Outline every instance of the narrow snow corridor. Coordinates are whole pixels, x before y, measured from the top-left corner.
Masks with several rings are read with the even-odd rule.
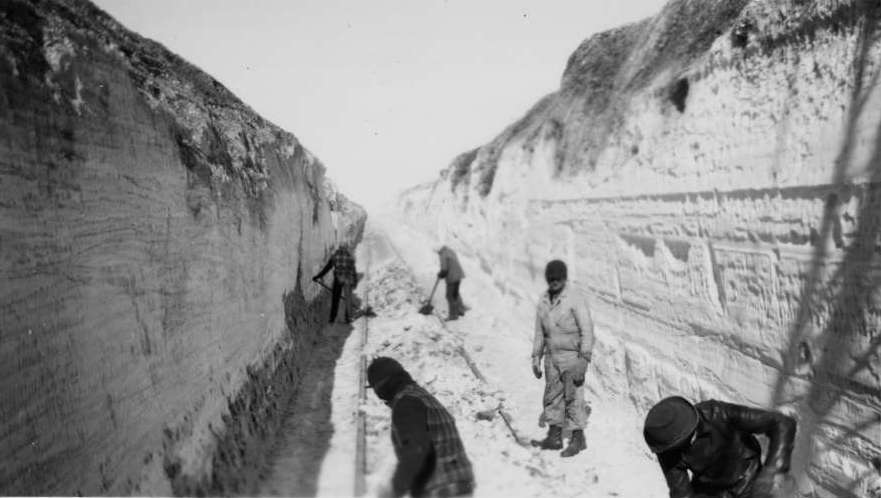
[[[469,426],[483,424],[474,420],[476,411],[493,407],[489,402],[457,417],[469,454],[474,454],[479,496],[593,496],[666,497],[666,489],[658,464],[642,440],[642,422],[628,397],[627,379],[598,375],[592,364],[586,384],[588,399],[592,409],[586,431],[588,450],[573,458],[565,459],[555,452],[520,447],[505,430],[493,444],[471,442],[465,435]],[[465,303],[471,308],[465,317],[447,324],[447,331],[435,317],[431,331],[463,346],[487,379],[489,386],[482,387],[493,394],[511,416],[517,434],[529,438],[542,438],[546,429],[538,426],[544,382],[533,378],[529,362],[535,309],[533,303],[502,293],[499,289],[504,287],[493,280],[472,255],[459,253],[466,275],[461,291]],[[393,217],[372,216],[367,229],[385,235],[423,296],[427,295],[435,278],[438,262],[431,248],[439,242],[416,231]],[[456,384],[449,375],[435,381],[451,392],[462,393],[468,387]],[[439,315],[446,316],[446,309],[442,289],[438,289],[433,302]],[[611,334],[601,323],[597,323],[597,335]],[[428,361],[425,354],[415,354],[420,362]],[[438,371],[430,371],[428,379],[438,376]],[[418,335],[410,334],[410,341],[418,340]],[[502,421],[497,418],[495,422],[503,429]],[[418,303],[414,303],[411,313],[415,313]],[[399,338],[402,331],[391,330]],[[388,349],[397,341],[390,339]],[[419,351],[417,345],[406,345]],[[409,310],[400,310],[404,317]],[[440,371],[450,372],[449,366]]]
[[[593,408],[587,430],[588,450],[570,459],[561,458],[558,451],[540,451],[523,442],[543,436],[544,430],[537,425],[544,382],[533,378],[529,369],[531,310],[513,306],[501,296],[469,257],[461,257],[467,275],[462,293],[470,309],[465,317],[453,323],[440,320],[446,314],[442,288],[434,295],[435,315],[427,316],[417,313],[437,270],[431,242],[397,224],[394,231],[384,231],[382,223],[370,226],[358,251],[358,267],[366,272],[356,292],[364,306],[371,306],[377,317],[357,319],[351,327],[339,324],[326,327],[305,370],[305,376],[287,413],[282,434],[271,457],[272,465],[260,490],[260,495],[315,496],[350,496],[356,491],[359,408],[365,417],[366,476],[366,494],[371,497],[390,480],[396,461],[389,434],[390,410],[370,391],[361,407],[358,401],[360,357],[393,356],[405,366],[417,382],[431,391],[453,414],[477,477],[476,496],[515,496],[664,497],[660,471],[641,442],[641,423],[625,396],[615,396],[593,384],[587,390]],[[479,380],[462,353],[469,356],[486,381]],[[515,438],[498,409],[503,409],[520,441]]]
[[[543,382],[532,378],[528,367],[530,323],[517,318],[530,312],[509,308],[467,256],[462,259],[467,273],[465,298],[471,309],[462,320],[445,324],[436,316],[423,316],[417,312],[436,267],[430,242],[398,227],[390,233],[371,225],[359,252],[359,269],[368,269],[357,292],[365,305],[373,306],[377,318],[356,320],[353,330],[342,326],[329,327],[313,358],[311,367],[285,425],[285,436],[276,451],[274,469],[262,489],[265,494],[305,496],[336,496],[352,494],[355,472],[358,365],[361,332],[369,327],[363,350],[367,357],[386,355],[399,359],[419,383],[432,391],[454,416],[477,475],[477,496],[545,496],[549,493],[562,496],[662,496],[659,471],[639,441],[639,425],[626,400],[602,399],[593,389],[590,396],[593,407],[588,433],[589,450],[571,459],[562,459],[557,451],[544,452],[518,444],[496,410],[500,406],[510,415],[514,429],[522,438],[539,438],[545,430],[537,426]],[[389,480],[396,462],[389,438],[389,409],[370,392],[362,409],[366,416],[366,475],[368,496]],[[476,377],[461,354],[464,348],[488,381],[484,384]],[[439,314],[446,314],[441,291],[432,300]],[[493,413],[493,420],[477,420],[478,412]]]

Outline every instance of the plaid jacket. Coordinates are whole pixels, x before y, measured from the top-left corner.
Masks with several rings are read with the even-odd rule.
[[[348,250],[341,248],[333,254],[334,277],[342,282],[353,284],[357,281],[355,259]]]
[[[348,250],[341,247],[335,251],[326,265],[316,277],[321,278],[332,266],[334,277],[338,282],[354,285],[357,283],[357,276],[355,263],[355,259]]]
[[[396,394],[392,402],[392,408],[402,398],[406,396],[416,398],[426,406],[428,430],[435,455],[435,467],[418,496],[451,496],[471,492],[474,484],[474,476],[471,464],[466,454],[453,418],[440,402],[417,384],[409,384]],[[392,441],[397,453],[402,443],[393,426],[392,431]]]

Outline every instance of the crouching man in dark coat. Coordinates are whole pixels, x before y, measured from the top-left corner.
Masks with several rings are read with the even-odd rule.
[[[398,362],[391,358],[380,357],[373,360],[367,370],[368,382],[378,397],[392,409],[391,437],[398,461],[390,489],[383,490],[380,495],[399,497],[407,493],[414,497],[441,497],[468,496],[473,492],[475,484],[471,463],[467,457],[453,418],[437,399],[417,384]]]
[[[671,498],[771,498],[782,497],[783,476],[788,472],[796,429],[796,420],[783,414],[714,400],[704,401],[693,405],[682,397],[669,397],[656,404],[649,412],[645,420],[644,437],[651,450],[657,455],[668,486]],[[761,446],[754,434],[763,434],[769,438],[766,461],[761,463]]]

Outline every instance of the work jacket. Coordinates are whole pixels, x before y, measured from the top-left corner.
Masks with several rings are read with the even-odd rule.
[[[390,404],[392,409],[392,441],[399,463],[393,478],[393,490],[396,497],[408,492],[414,497],[443,496],[453,496],[470,493],[474,487],[474,478],[472,466],[467,456],[453,418],[437,399],[415,383],[408,383],[396,393]]]
[[[462,268],[454,251],[446,246],[442,246],[438,252],[440,263],[440,276],[445,279],[446,283],[455,283],[461,281],[465,276]]]
[[[578,356],[588,356],[592,351],[595,340],[593,324],[586,295],[568,283],[552,301],[548,291],[543,294],[537,306],[532,357],[542,358],[546,351],[561,369],[574,362]]]
[[[761,448],[754,434],[764,434],[769,438],[768,453],[764,466],[766,472],[787,472],[789,468],[796,428],[795,420],[778,412],[769,411],[713,400],[708,400],[695,405],[700,419],[695,438],[692,443],[684,448],[676,448],[657,455],[667,482],[671,498],[690,498],[701,495],[740,497],[747,495],[756,476],[763,466],[760,461]],[[688,470],[693,474],[689,479]]]
[[[315,278],[322,278],[332,267],[335,280],[341,283],[353,286],[357,284],[357,277],[355,259],[347,249],[340,247],[333,254],[326,264]]]

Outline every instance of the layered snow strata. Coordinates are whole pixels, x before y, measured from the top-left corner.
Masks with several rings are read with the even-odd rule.
[[[87,2],[8,0],[0,9],[0,338],[0,494],[117,495],[226,494],[250,491],[262,459],[259,444],[272,435],[278,416],[325,316],[327,294],[308,280],[340,239],[359,240],[365,213],[326,183],[323,166],[290,135],[256,115],[218,82],[155,43],[130,32]]]
[[[570,263],[570,277],[593,291],[596,315],[614,333],[602,338],[597,369],[610,393],[626,393],[642,411],[665,395],[681,394],[694,398],[717,397],[731,401],[778,408],[800,419],[794,469],[803,496],[862,496],[868,493],[881,468],[881,363],[879,319],[881,312],[881,236],[879,172],[881,168],[881,44],[878,40],[881,7],[872,2],[705,2],[671,1],[657,17],[588,39],[571,57],[559,91],[544,99],[491,143],[458,158],[438,180],[403,192],[397,207],[414,226],[481,260],[499,288],[517,303],[532,303],[541,288],[544,262],[558,256]]]

